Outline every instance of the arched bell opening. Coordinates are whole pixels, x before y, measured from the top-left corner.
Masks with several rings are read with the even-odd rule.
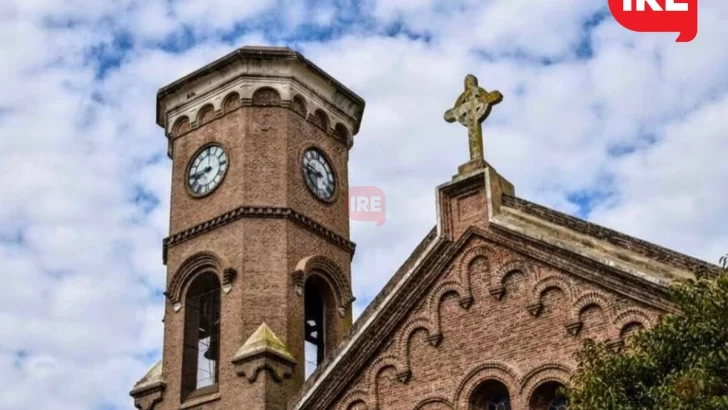
[[[304,335],[305,377],[309,377],[323,361],[332,342],[333,328],[336,319],[334,315],[335,309],[335,302],[334,295],[327,281],[320,276],[313,274],[306,279],[304,290]]]
[[[182,386],[181,392],[183,400],[196,393],[203,393],[217,389],[219,367],[220,345],[220,282],[217,275],[212,272],[206,272],[197,276],[190,284],[185,296]]]

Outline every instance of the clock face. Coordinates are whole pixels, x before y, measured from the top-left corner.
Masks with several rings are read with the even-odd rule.
[[[326,201],[332,200],[335,192],[336,182],[332,167],[324,155],[318,150],[313,148],[307,150],[303,157],[302,166],[302,170],[307,186],[317,198]]]
[[[215,144],[207,146],[203,149],[193,158],[188,167],[187,178],[187,183],[190,190],[193,195],[198,197],[206,195],[212,192],[221,182],[228,168],[228,158],[226,153],[221,146]]]

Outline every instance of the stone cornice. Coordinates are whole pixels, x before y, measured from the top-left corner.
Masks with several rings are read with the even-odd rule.
[[[353,257],[356,245],[352,242],[334,232],[307,216],[290,208],[282,207],[250,206],[241,206],[223,214],[174,234],[163,240],[163,262],[166,266],[168,249],[173,246],[243,218],[262,218],[287,219],[312,232],[317,234],[340,248],[346,250]]]
[[[257,89],[268,87],[275,89],[284,101],[291,101],[296,94],[301,94],[311,105],[309,113],[313,113],[317,109],[322,109],[331,117],[332,123],[343,122],[354,135],[358,132],[365,104],[363,99],[331,77],[294,50],[283,48],[259,47],[243,47],[179,80],[159,90],[157,97],[157,124],[166,129],[168,135],[176,120],[187,115],[192,123],[197,109],[211,103],[218,112],[221,99],[234,92],[244,100],[250,98]]]
[[[323,77],[339,91],[343,95],[357,103],[364,105],[363,99],[295,50],[283,47],[262,47],[249,46],[240,48],[189,74],[161,88],[156,95],[158,99],[177,91],[185,85],[201,78],[208,74],[213,73],[234,62],[241,59],[254,59],[261,60],[270,59],[299,61],[314,72]]]
[[[286,109],[299,116],[309,123],[318,127],[328,135],[337,139],[335,125],[340,123],[332,124],[327,128],[316,122],[316,118],[312,112],[298,112],[292,101],[286,100],[282,100],[277,102],[264,104],[267,107],[274,107]],[[252,107],[257,106],[251,98],[242,98],[238,107],[229,110],[225,110],[221,107],[216,107],[213,103],[214,113],[214,117],[207,123],[216,121],[236,111],[245,107]],[[184,137],[184,136],[193,132],[200,128],[203,124],[198,121],[191,121],[188,130],[174,134],[170,124],[170,129],[167,133],[167,137],[171,140]],[[196,113],[201,108],[212,103],[204,100],[197,104],[185,115],[185,111],[175,114],[174,119],[176,120],[182,117],[195,118],[191,113]],[[350,150],[353,145],[353,137],[348,134],[346,141],[340,141]],[[223,100],[218,99],[218,104],[221,105]]]
[[[609,253],[615,254],[619,251],[626,255],[620,259],[644,260],[656,267],[656,264],[663,265],[667,268],[664,276],[672,276],[679,277],[681,272],[672,275],[668,270],[689,272],[693,274],[701,271],[710,276],[717,276],[720,272],[720,267],[710,263],[616,231],[554,210],[518,197],[503,195],[502,200],[507,209],[511,209],[536,219],[544,224],[550,224],[570,230],[577,234],[586,236],[594,241],[600,241],[615,247],[614,251]],[[507,221],[496,220],[495,222],[507,226]]]

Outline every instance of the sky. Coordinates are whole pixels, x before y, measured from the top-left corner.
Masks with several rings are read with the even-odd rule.
[[[276,45],[294,48],[367,100],[364,118],[350,158],[350,186],[379,186],[386,194],[386,223],[352,222],[352,240],[358,244],[352,272],[358,315],[435,223],[435,186],[448,181],[468,156],[466,129],[443,121],[443,112],[454,104],[467,72],[477,75],[483,88],[500,90],[505,96],[484,126],[486,160],[515,185],[518,196],[715,263],[728,249],[728,120],[728,1],[700,0],[698,37],[691,43],[675,43],[676,34],[636,33],[620,27],[608,13],[606,0],[328,0],[317,1],[275,0],[5,0],[0,3],[0,223],[0,274],[5,282],[0,299],[0,410],[110,410],[131,408],[130,388],[160,356],[165,271],[161,256],[161,239],[167,235],[171,171],[163,130],[155,125],[155,97],[159,88],[243,45]]]

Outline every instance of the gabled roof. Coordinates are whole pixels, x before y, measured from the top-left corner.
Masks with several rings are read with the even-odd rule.
[[[307,402],[315,396],[324,401],[333,400],[351,380],[359,367],[363,366],[403,316],[413,308],[419,297],[437,277],[441,268],[475,235],[511,248],[537,260],[546,261],[558,268],[601,282],[618,293],[630,293],[643,297],[642,302],[670,311],[673,307],[665,300],[670,281],[692,279],[697,271],[716,276],[721,269],[717,266],[694,258],[524,200],[513,195],[512,186],[488,165],[488,168],[455,178],[452,182],[441,185],[438,189],[439,207],[438,226],[430,231],[355,323],[345,338],[306,382],[298,394],[289,403],[289,410],[311,408]],[[487,211],[487,227],[470,226],[456,241],[448,239],[444,226],[451,210],[443,210],[448,195],[460,184],[471,194],[474,180],[485,192]]]

